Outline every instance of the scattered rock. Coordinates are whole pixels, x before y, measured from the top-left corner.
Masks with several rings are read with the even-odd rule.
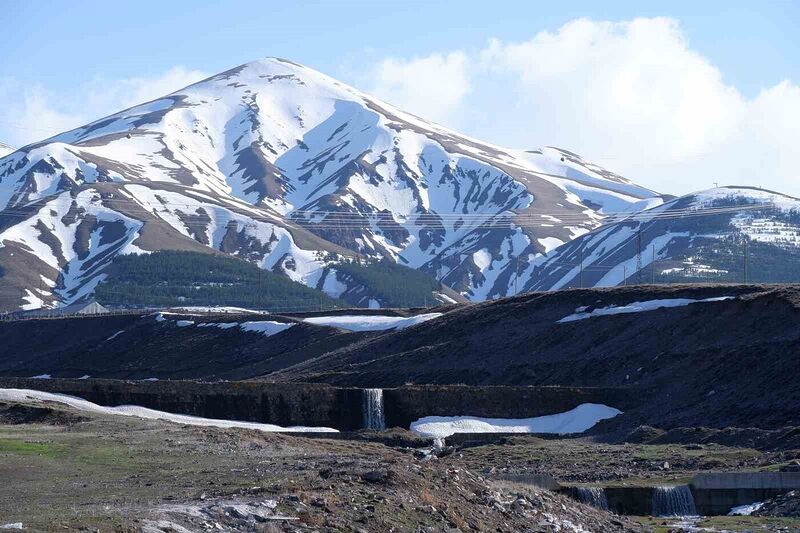
[[[795,490],[769,500],[765,501],[761,507],[752,513],[753,516],[793,517],[800,517],[800,490]]]
[[[361,475],[362,480],[371,483],[386,483],[391,476],[391,471],[387,470],[373,470],[365,472]]]

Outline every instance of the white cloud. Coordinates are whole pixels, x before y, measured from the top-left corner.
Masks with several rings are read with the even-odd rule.
[[[140,77],[118,80],[108,80],[97,78],[93,80],[87,90],[87,97],[92,109],[103,110],[99,116],[113,113],[163,96],[208,77],[208,75],[200,71],[187,69],[181,66],[171,68],[164,73],[154,78]]]
[[[469,89],[467,66],[467,56],[462,52],[454,52],[445,55],[434,54],[427,57],[408,60],[396,59],[385,59],[378,66],[375,73],[376,81],[374,91],[404,110],[409,110],[431,120],[442,121],[449,119],[452,111],[458,108]]]
[[[722,73],[708,59],[692,49],[678,22],[668,18],[645,18],[618,23],[577,19],[552,32],[541,32],[525,42],[490,41],[482,50],[459,50],[406,61],[399,59],[385,60],[376,68],[372,91],[395,104],[487,141],[514,147],[562,146],[626,175],[640,183],[665,192],[680,193],[712,186],[713,182],[760,185],[800,195],[800,182],[793,152],[800,142],[800,87],[787,81],[766,89],[750,100],[724,81]],[[427,112],[444,100],[444,113]],[[450,78],[455,87],[447,88]]]
[[[122,79],[94,78],[75,90],[72,98],[56,96],[40,83],[31,87],[12,77],[0,79],[0,141],[18,147],[41,140],[135,105],[163,96],[207,77],[205,73],[176,66],[157,76]]]

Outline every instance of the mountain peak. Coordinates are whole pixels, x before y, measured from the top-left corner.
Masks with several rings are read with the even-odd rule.
[[[533,257],[598,226],[605,212],[625,212],[661,203],[660,196],[561,148],[522,152],[484,143],[410,115],[317,71],[282,58],[262,58],[231,69],[169,94],[24,148],[0,160],[0,228],[0,255],[10,253],[5,283],[15,282],[24,305],[68,303],[91,295],[109,262],[118,254],[174,249],[229,253],[337,297],[355,290],[358,282],[334,267],[337,261],[358,256],[387,259],[425,272],[474,301],[511,293],[520,278],[530,277]],[[364,303],[382,305],[379,296],[363,293]],[[32,288],[31,273],[39,273]],[[40,289],[38,279],[49,280]]]

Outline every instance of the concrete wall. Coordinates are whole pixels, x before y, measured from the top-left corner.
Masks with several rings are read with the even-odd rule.
[[[749,489],[745,488],[735,489],[725,489],[721,488],[709,489],[698,489],[692,488],[692,491],[696,507],[700,514],[709,516],[716,515],[727,515],[733,507],[764,501],[788,492],[786,489]]]
[[[800,472],[725,472],[719,473],[709,472],[707,473],[699,473],[692,478],[691,485],[694,489],[782,489],[789,490],[800,489]]]
[[[763,501],[780,495],[792,490],[800,489],[800,472],[737,472],[715,473],[711,472],[696,474],[690,484],[698,511],[704,514],[711,515],[727,514],[732,507]]]
[[[710,472],[697,474],[689,484],[698,513],[706,516],[725,515],[734,507],[770,499],[792,490],[800,489],[800,473],[746,472],[723,473]],[[652,509],[654,487],[608,487],[604,489],[611,510],[621,515],[651,515]],[[565,487],[563,492],[568,493],[570,487]]]

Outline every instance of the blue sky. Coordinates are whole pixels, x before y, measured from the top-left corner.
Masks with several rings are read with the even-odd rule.
[[[55,91],[67,91],[87,76],[122,77],[155,74],[177,64],[213,73],[262,56],[284,56],[335,76],[343,74],[342,67],[368,57],[423,55],[446,47],[482,47],[490,37],[512,41],[527,39],[541,30],[552,30],[578,17],[615,21],[640,17],[667,16],[679,19],[693,46],[719,66],[728,81],[750,95],[785,78],[800,80],[800,2],[684,1],[654,2],[537,1],[386,2],[364,1],[328,2],[271,2],[237,1],[216,2],[140,0],[136,2],[0,0],[0,17],[4,22],[4,36],[0,43],[4,74],[12,73],[25,81],[46,81]]]
[[[518,80],[531,78],[520,62],[536,62],[543,52],[540,46],[502,71],[461,72],[491,52],[511,57],[519,47],[543,35],[557,36],[561,43],[554,54],[573,43],[562,29],[579,18],[594,23],[587,31],[602,43],[630,38],[628,46],[644,46],[629,25],[602,28],[596,24],[613,22],[625,24],[637,18],[668,17],[677,36],[652,45],[674,47],[677,64],[699,56],[698,70],[677,74],[693,80],[696,71],[712,78],[709,100],[727,102],[730,90],[736,92],[731,114],[722,110],[703,121],[741,137],[740,130],[750,130],[764,105],[794,113],[795,91],[800,80],[800,2],[631,2],[530,2],[474,1],[448,2],[224,2],[148,1],[129,2],[87,1],[76,2],[0,0],[4,34],[0,42],[0,140],[19,145],[115,111],[137,97],[152,96],[143,85],[167,92],[180,88],[173,85],[263,56],[284,56],[322,71],[432,119],[492,142],[522,146],[559,143],[665,191],[674,185],[665,183],[675,173],[689,173],[683,188],[721,164],[696,161],[724,148],[730,155],[753,143],[753,139],[719,140],[711,132],[689,149],[678,150],[664,161],[636,161],[635,149],[626,138],[614,146],[591,141],[604,128],[611,132],[630,126],[632,118],[618,123],[599,115],[587,131],[577,119],[560,121],[557,113],[538,113],[548,102],[564,110],[581,110],[588,102],[572,103],[556,95],[568,86],[591,92],[595,71],[559,80],[548,94],[542,88],[550,78],[537,70],[535,91]],[[782,146],[767,144],[749,159],[731,166],[739,180],[766,173],[756,179],[800,193],[799,176],[789,177]],[[418,88],[406,79],[439,67],[457,78],[452,92],[442,90],[452,82],[442,77]],[[537,99],[517,108],[526,123],[516,123],[496,111],[497,101],[524,101],[533,93]],[[595,61],[609,61],[623,70],[641,63],[641,57],[624,64],[617,47],[611,44]],[[689,126],[682,123],[671,133],[667,130],[658,141],[676,147]],[[636,126],[660,131],[664,116],[653,116],[651,123]],[[780,92],[764,104],[758,95],[777,86]],[[742,123],[724,125],[724,115],[742,114]],[[707,108],[705,102],[680,103],[681,109]],[[540,117],[548,127],[529,128]],[[491,39],[497,39],[499,50],[489,51]],[[769,162],[779,150],[780,165]],[[513,87],[507,95],[497,91],[506,86]],[[438,97],[425,98],[432,90]],[[568,65],[579,70],[587,65]],[[508,122],[487,119],[496,116]],[[662,95],[675,90],[665,87]],[[641,138],[640,130],[631,139]]]

